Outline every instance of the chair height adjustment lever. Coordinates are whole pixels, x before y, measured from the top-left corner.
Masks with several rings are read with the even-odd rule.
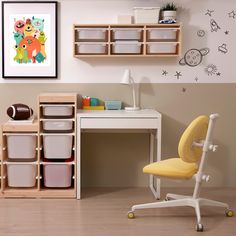
[[[209,182],[210,178],[210,175],[202,175],[202,180],[206,182]]]
[[[209,146],[209,150],[212,150],[213,152],[217,151],[218,147],[218,145],[214,145],[212,144],[210,145]]]

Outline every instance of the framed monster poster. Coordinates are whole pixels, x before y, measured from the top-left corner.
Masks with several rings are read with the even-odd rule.
[[[57,1],[3,1],[2,4],[2,78],[57,78]]]

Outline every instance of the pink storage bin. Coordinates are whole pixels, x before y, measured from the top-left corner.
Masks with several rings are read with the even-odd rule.
[[[43,172],[44,186],[50,188],[67,188],[71,186],[72,182],[72,163],[64,162],[44,162],[43,165]]]

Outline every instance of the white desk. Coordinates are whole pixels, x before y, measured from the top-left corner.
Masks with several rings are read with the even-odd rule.
[[[81,145],[81,132],[86,131],[100,132],[104,130],[113,130],[117,132],[126,131],[130,131],[141,132],[145,131],[150,133],[150,163],[161,160],[161,114],[155,110],[147,109],[136,111],[114,110],[94,111],[78,110],[77,117],[77,199],[81,199],[81,149],[83,148]],[[160,199],[160,180],[150,175],[149,185],[156,199]]]

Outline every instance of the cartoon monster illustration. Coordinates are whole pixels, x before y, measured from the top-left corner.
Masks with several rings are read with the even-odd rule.
[[[41,46],[40,42],[35,38],[31,36],[28,36],[26,37],[22,40],[21,41],[19,45],[19,48],[21,48],[27,51],[28,60],[29,59],[31,59],[33,63],[37,62],[35,60],[36,55],[40,52]]]
[[[35,18],[33,15],[32,19],[32,23],[33,27],[39,29],[41,33],[43,31],[44,27],[44,19]]]
[[[47,39],[44,32],[40,32],[38,39],[41,44],[45,44],[45,43]]]
[[[33,36],[33,37],[38,39],[40,35],[40,33],[39,29],[34,29]]]
[[[16,41],[16,45],[18,46],[20,42],[24,37],[22,33],[20,32],[13,32],[15,41]]]
[[[14,19],[15,21],[14,28],[16,32],[19,32],[23,34],[24,32],[25,22],[22,20],[18,20]]]
[[[24,31],[25,36],[32,36],[33,34],[34,29],[31,23],[31,21],[32,20],[28,19],[25,21],[27,22],[25,26]]]
[[[41,44],[41,52],[40,50],[41,53],[44,57],[46,60],[47,56],[45,50],[45,44]]]
[[[14,61],[15,61],[21,64],[22,63],[26,63],[28,62],[28,58],[27,51],[22,48],[20,48],[17,46],[15,46],[16,52],[16,56],[14,57]]]

